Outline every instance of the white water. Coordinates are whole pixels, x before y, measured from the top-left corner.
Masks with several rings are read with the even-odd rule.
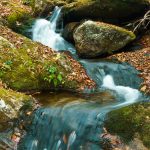
[[[136,101],[139,97],[141,95],[139,91],[136,89],[135,89],[128,87],[119,85],[115,85],[113,78],[111,75],[106,75],[103,80],[103,82],[102,87],[103,87],[116,91],[120,97],[121,96],[123,99],[124,97],[125,102],[122,103],[116,106],[118,106],[131,104],[135,102],[136,102]]]
[[[67,150],[69,150],[70,147],[74,142],[76,138],[76,132],[74,130],[69,136],[67,148]]]
[[[53,49],[56,50],[68,50],[74,53],[75,49],[74,48],[71,44],[64,40],[60,33],[56,33],[56,27],[58,20],[60,16],[61,10],[61,8],[60,8],[56,6],[56,7],[52,15],[50,20],[42,19],[37,19],[34,25],[32,30],[33,34],[33,38],[32,36],[33,41],[36,41],[42,43],[44,45],[48,46]]]

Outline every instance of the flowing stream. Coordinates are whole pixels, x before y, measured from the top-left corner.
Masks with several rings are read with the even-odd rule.
[[[140,92],[137,90],[140,83],[141,82],[137,75],[138,73],[135,69],[130,66],[126,64],[118,64],[113,62],[109,62],[105,60],[89,60],[79,59],[76,54],[74,46],[64,40],[60,33],[56,32],[57,27],[57,23],[59,19],[62,8],[56,7],[52,15],[50,20],[41,19],[37,19],[33,28],[33,40],[39,42],[52,48],[57,51],[62,50],[66,50],[70,51],[85,68],[89,76],[96,82],[98,86],[97,90],[90,94],[81,95],[77,95],[70,93],[58,92],[60,93],[51,93],[38,97],[41,103],[43,103],[43,107],[37,110],[34,114],[32,119],[32,123],[28,129],[26,136],[22,139],[18,149],[22,150],[98,150],[102,149],[100,144],[101,138],[101,134],[103,131],[103,122],[106,114],[112,110],[137,102],[141,96]],[[89,93],[88,89],[84,92]]]

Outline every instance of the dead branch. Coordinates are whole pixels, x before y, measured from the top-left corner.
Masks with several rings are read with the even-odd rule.
[[[146,12],[142,19],[140,19],[134,22],[133,25],[134,28],[133,32],[135,32],[139,29],[142,28],[147,29],[147,28],[150,24],[150,10]]]

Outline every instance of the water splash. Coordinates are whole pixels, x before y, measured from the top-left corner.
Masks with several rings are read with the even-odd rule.
[[[59,140],[56,146],[56,150],[60,150],[61,142],[61,140]]]
[[[67,150],[69,150],[70,147],[74,142],[76,138],[76,132],[74,131],[70,134],[67,147]]]
[[[34,141],[33,139],[30,150],[36,150],[38,146],[38,140],[35,139]]]
[[[139,91],[136,89],[134,89],[130,87],[125,86],[115,85],[113,78],[111,75],[106,75],[103,80],[103,82],[102,87],[103,87],[116,91],[120,97],[121,96],[123,99],[124,97],[125,102],[122,103],[116,106],[118,106],[131,104],[135,102],[136,102],[136,101],[140,96],[141,95]]]

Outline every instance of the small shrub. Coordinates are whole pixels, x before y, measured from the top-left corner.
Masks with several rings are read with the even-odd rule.
[[[47,75],[44,79],[44,80],[50,82],[48,83],[53,83],[55,87],[59,85],[57,84],[64,84],[63,77],[62,78],[62,73],[60,72],[59,71],[55,66],[51,65],[51,66],[46,67]]]

